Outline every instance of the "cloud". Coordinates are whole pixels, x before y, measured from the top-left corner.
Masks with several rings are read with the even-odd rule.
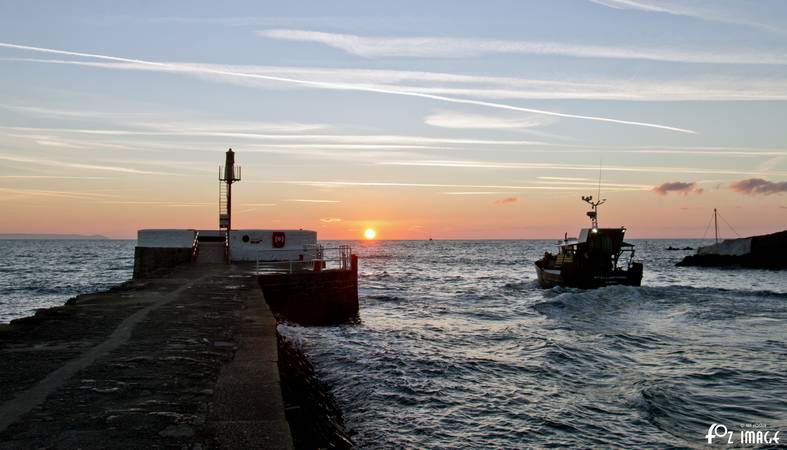
[[[110,196],[106,194],[83,192],[61,191],[52,190],[32,189],[24,189],[6,188],[0,187],[0,192],[11,195],[15,195],[18,197],[27,197],[31,196],[36,197],[47,197],[68,198],[82,200],[101,200]],[[3,200],[8,200],[10,197],[3,196]]]
[[[494,202],[495,205],[506,205],[516,203],[518,202],[518,198],[514,197],[507,197],[505,198],[499,199]]]
[[[0,104],[0,108],[7,109],[38,117],[52,117],[60,119],[108,119],[112,122],[126,124],[148,130],[167,132],[215,132],[284,133],[318,131],[329,129],[331,125],[320,123],[280,122],[245,121],[234,120],[229,121],[212,118],[199,118],[188,120],[173,120],[170,116],[162,114],[60,109],[27,105],[6,105]]]
[[[424,119],[424,123],[431,126],[454,129],[492,129],[496,130],[507,129],[526,129],[546,126],[555,122],[556,118],[546,116],[532,115],[525,117],[505,117],[455,112],[446,111],[429,115]]]
[[[108,180],[113,178],[107,177],[81,176],[64,176],[42,175],[0,175],[0,179],[58,179],[71,180],[69,179],[78,180]]]
[[[675,192],[680,193],[687,195],[693,192],[698,194],[703,192],[703,189],[697,187],[697,183],[693,182],[683,182],[677,181],[675,182],[666,182],[658,186],[652,188],[652,191],[660,195],[664,196],[671,192]]]
[[[591,188],[600,186],[601,188],[606,189],[629,188],[639,190],[647,190],[651,188],[649,185],[624,183],[612,183],[606,182],[600,183],[597,181],[583,181],[539,180],[534,183],[550,185],[554,184],[568,186],[589,187]]]
[[[259,183],[290,184],[320,188],[333,187],[339,188],[344,187],[356,187],[360,186],[377,187],[444,188],[448,188],[467,189],[462,191],[444,192],[442,194],[451,195],[497,195],[510,193],[506,191],[531,190],[571,190],[576,191],[584,186],[566,185],[492,185],[424,183],[386,182],[331,181],[270,181]],[[636,187],[639,185],[620,185],[623,186],[634,186],[630,187],[613,188],[617,191],[626,191],[643,190],[650,189],[647,187]],[[484,189],[484,191],[471,191],[468,189]],[[597,183],[592,183],[591,186],[596,187]],[[606,187],[609,185],[603,184],[602,187]]]
[[[66,110],[54,108],[29,105],[0,105],[0,108],[8,109],[28,114],[39,116],[72,119],[84,119],[107,118],[109,117],[127,120],[133,118],[150,118],[155,115],[151,113],[120,113],[104,111],[72,110]]]
[[[106,203],[110,204],[137,205],[155,206],[170,207],[197,207],[212,206],[214,203],[198,202],[184,202],[162,201],[107,201]],[[246,212],[244,211],[238,211],[241,212]]]
[[[236,133],[240,134],[249,133],[293,133],[325,130],[331,127],[326,124],[290,122],[257,122],[235,121],[202,120],[182,121],[158,120],[154,122],[138,122],[133,124],[140,127],[166,132],[181,132],[185,133],[194,132]]]
[[[145,175],[176,175],[172,173],[140,170],[126,167],[97,165],[91,164],[71,163],[60,161],[19,157],[11,155],[4,155],[0,154],[0,160],[40,165],[44,165],[58,167],[67,167],[79,169],[116,172],[123,173]]]
[[[717,147],[680,147],[676,149],[665,148],[659,149],[637,150],[634,146],[631,150],[623,150],[623,151],[632,153],[653,154],[674,154],[678,155],[685,154],[711,156],[720,156],[749,158],[763,156],[787,156],[787,152],[781,151],[772,151],[754,148]],[[621,150],[608,150],[620,152]]]
[[[689,17],[707,21],[746,26],[778,34],[785,34],[785,23],[779,23],[770,24],[764,22],[773,21],[773,18],[779,15],[756,17],[751,13],[757,8],[751,8],[752,4],[742,8],[729,8],[731,5],[715,0],[706,3],[696,1],[692,3],[660,0],[656,1],[648,0],[589,0],[594,3],[616,9],[627,9]]]
[[[333,223],[340,222],[343,220],[340,218],[335,218],[329,217],[327,218],[321,218],[320,221],[326,223]]]
[[[215,82],[224,82],[252,88],[269,89],[291,88],[298,85],[264,78],[252,78],[233,75],[218,75],[217,70],[265,76],[291,78],[300,80],[353,86],[366,89],[393,90],[422,94],[496,100],[511,99],[572,99],[650,101],[675,101],[698,100],[712,101],[787,100],[787,84],[782,79],[726,76],[701,76],[677,78],[650,79],[612,78],[565,80],[555,78],[539,79],[384,69],[373,69],[201,64],[191,63],[165,63],[184,67],[180,70],[140,63],[100,62],[68,60],[25,58],[0,58],[0,61],[72,65],[113,70],[155,71],[188,75]]]
[[[429,36],[415,37],[374,37],[305,30],[287,29],[271,29],[256,32],[259,36],[282,40],[317,43],[329,46],[357,56],[368,57],[466,58],[492,54],[516,54],[553,55],[588,58],[651,60],[657,61],[691,63],[787,65],[787,58],[783,53],[748,50],[735,52],[724,50],[702,51],[681,50],[669,47],[653,48],[596,45],[543,41],[523,41],[471,38],[436,37]]]
[[[546,142],[527,140],[462,139],[458,138],[439,138],[420,136],[392,135],[356,135],[334,134],[285,134],[218,131],[201,131],[197,130],[185,131],[155,131],[124,129],[94,129],[60,128],[5,127],[0,128],[17,132],[34,133],[44,132],[106,136],[183,136],[206,137],[269,141],[287,141],[320,142],[324,144],[363,146],[370,148],[425,148],[442,148],[444,144],[471,145],[543,146],[552,145]]]
[[[779,182],[773,182],[758,178],[752,178],[743,180],[736,181],[730,184],[730,188],[737,192],[750,195],[767,195],[783,193],[787,192],[787,181]]]
[[[540,176],[536,178],[541,180],[562,181],[591,181],[593,180],[589,178],[575,177],[560,177],[544,176]]]
[[[378,165],[408,166],[423,167],[437,167],[471,169],[547,170],[548,169],[566,171],[598,171],[599,167],[594,165],[582,164],[554,163],[528,163],[468,160],[408,160],[404,161],[394,160],[392,161],[378,161]],[[602,170],[618,172],[665,173],[735,175],[758,175],[760,171],[754,171],[723,169],[684,167],[654,166],[625,166],[605,165]],[[771,174],[787,176],[787,172],[772,172]]]
[[[691,130],[659,124],[633,121],[604,117],[572,114],[530,108],[526,108],[505,104],[417,92],[403,88],[381,88],[341,83],[335,83],[323,81],[313,81],[288,77],[274,76],[243,72],[232,70],[175,63],[158,62],[89,53],[69,51],[5,43],[0,42],[0,47],[5,48],[96,59],[111,61],[118,63],[129,63],[137,69],[142,66],[152,69],[170,72],[240,78],[247,79],[272,81],[293,84],[310,88],[366,92],[428,99],[448,103],[472,105],[503,110],[525,112],[550,116],[603,122],[659,129],[683,133],[697,134]]]
[[[487,195],[495,195],[506,194],[506,192],[496,191],[452,191],[448,192],[443,192],[444,195],[467,196],[473,196],[478,195],[482,196]]]
[[[288,199],[284,201],[292,202],[311,203],[340,203],[340,201],[336,200],[313,199]]]

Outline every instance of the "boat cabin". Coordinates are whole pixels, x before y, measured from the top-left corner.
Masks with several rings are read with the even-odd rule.
[[[555,256],[550,255],[548,266],[557,267],[574,263],[591,262],[599,268],[602,273],[610,272],[616,270],[621,256],[625,253],[629,253],[629,259],[633,258],[634,252],[634,246],[623,241],[626,229],[622,228],[586,228],[581,230],[579,238],[568,238],[558,242],[559,251]],[[576,261],[581,257],[584,261]]]

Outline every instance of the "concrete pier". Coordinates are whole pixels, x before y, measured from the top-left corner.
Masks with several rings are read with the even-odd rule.
[[[259,283],[270,308],[283,320],[304,325],[331,325],[358,321],[359,309],[357,278],[357,264],[353,270],[330,270],[318,272],[308,271],[295,273],[271,274],[259,277]]]
[[[293,448],[279,377],[276,323],[264,300],[257,277],[230,265],[185,265],[163,277],[134,281],[107,293],[78,296],[64,306],[41,311],[34,316],[14,321],[0,329],[0,449],[41,448],[192,448]]]

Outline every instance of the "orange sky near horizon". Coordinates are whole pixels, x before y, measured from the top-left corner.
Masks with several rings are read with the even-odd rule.
[[[589,207],[579,196],[596,193],[593,188],[555,191],[531,191],[500,194],[450,195],[440,188],[340,187],[303,187],[241,181],[233,185],[233,226],[238,229],[249,228],[309,229],[317,231],[320,239],[362,239],[364,230],[371,227],[377,231],[377,239],[557,239],[566,232],[571,236],[590,224],[585,214]],[[139,228],[179,228],[216,229],[218,222],[218,182],[207,174],[190,180],[179,190],[176,177],[167,179],[166,183],[114,180],[112,186],[130,185],[136,188],[95,191],[89,197],[44,191],[33,194],[35,182],[29,183],[31,190],[19,193],[4,192],[3,206],[5,213],[0,221],[0,233],[29,233],[100,234],[111,238],[134,239]],[[781,207],[776,196],[769,198],[770,209],[742,194],[732,197],[724,190],[709,190],[699,194],[670,194],[662,196],[650,191],[605,192],[602,185],[602,196],[609,201],[600,207],[600,225],[610,227],[627,226],[629,238],[701,238],[715,206],[739,234],[750,235],[780,231],[787,222],[787,209]],[[720,230],[723,237],[737,236],[721,219]],[[254,178],[254,172],[246,169],[243,180]],[[241,165],[243,153],[238,151]]]

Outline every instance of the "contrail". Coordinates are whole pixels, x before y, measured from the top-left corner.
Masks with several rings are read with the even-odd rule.
[[[571,114],[514,106],[500,103],[458,98],[400,90],[376,88],[337,83],[305,80],[283,77],[190,66],[182,64],[159,62],[97,54],[62,50],[5,43],[0,42],[0,47],[13,49],[97,59],[159,67],[174,71],[200,73],[283,82],[326,89],[359,91],[422,98],[451,103],[475,105],[485,107],[531,113],[564,118],[579,119],[636,126],[660,129],[684,133],[697,134],[692,130],[651,123],[631,121],[602,117]]]

